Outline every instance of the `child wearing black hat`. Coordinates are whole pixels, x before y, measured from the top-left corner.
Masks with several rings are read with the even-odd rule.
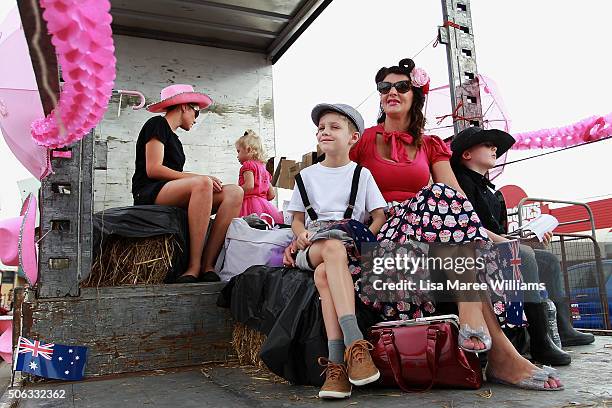
[[[494,167],[497,158],[505,153],[515,142],[510,134],[496,129],[484,130],[478,127],[472,127],[464,130],[455,137],[451,145],[452,152],[451,165],[461,187],[472,204],[484,227],[495,235],[494,242],[508,241],[503,235],[507,233],[505,219],[505,204],[497,197],[494,186],[486,176],[488,171]],[[530,337],[530,352],[533,358],[543,363],[551,365],[566,365],[571,363],[570,356],[554,344],[548,333],[545,307],[537,291],[524,291],[525,299],[524,310],[529,323],[528,330]],[[520,245],[520,253],[523,275],[526,282],[540,282],[538,268],[558,261],[554,255],[547,251],[536,250],[537,256],[533,249],[526,245]],[[582,335],[562,320],[559,324],[561,331],[572,338]],[[550,276],[549,280],[561,279],[557,270],[556,276]],[[548,232],[545,238],[546,243],[551,239],[552,234]],[[552,288],[559,285],[548,285],[550,293]],[[590,340],[591,335],[588,339],[580,337],[582,341]],[[556,259],[549,263],[551,257]],[[559,311],[562,316],[565,311]]]

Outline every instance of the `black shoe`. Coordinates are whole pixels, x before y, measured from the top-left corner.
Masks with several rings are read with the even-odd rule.
[[[192,275],[181,275],[176,279],[175,283],[179,284],[190,283],[198,283],[198,278]]]
[[[548,334],[548,323],[545,303],[525,303],[524,310],[529,324],[527,330],[530,337],[530,353],[533,359],[546,365],[557,366],[569,365],[571,362],[571,356],[556,345]]]
[[[580,332],[573,328],[571,323],[570,312],[567,302],[562,301],[560,302],[554,302],[557,310],[557,321],[558,329],[561,340],[562,346],[566,347],[569,346],[574,346],[587,345],[592,343],[596,340],[593,334]]]
[[[212,271],[208,271],[200,275],[199,280],[201,282],[216,282],[221,281],[221,279],[216,273]]]

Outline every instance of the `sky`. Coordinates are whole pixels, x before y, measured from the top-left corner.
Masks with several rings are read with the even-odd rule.
[[[612,112],[612,83],[603,42],[609,37],[609,17],[612,13],[612,2],[605,0],[585,0],[579,4],[570,0],[507,1],[471,0],[478,70],[496,81],[512,121],[512,132],[519,132],[564,126],[588,117]],[[416,56],[416,64],[428,72],[432,80],[432,87],[448,84],[445,46],[423,48],[436,37],[437,26],[443,24],[441,0],[334,0],[331,4],[273,67],[274,79],[275,131],[277,156],[298,157],[315,147],[315,128],[310,119],[311,108],[319,102],[341,102],[358,106],[368,126],[375,123],[378,101],[373,77],[379,68],[396,64],[401,58]],[[608,140],[508,166],[495,183],[499,187],[508,184],[520,184],[530,196],[585,201],[612,195],[612,185],[606,176],[610,171],[609,159],[612,153],[612,140]],[[0,217],[17,215],[20,205],[15,181],[29,177],[29,173],[16,161],[2,139],[0,145],[0,189]],[[541,149],[526,152],[511,151],[508,159],[512,160],[541,153]],[[14,1],[0,0],[0,21]]]

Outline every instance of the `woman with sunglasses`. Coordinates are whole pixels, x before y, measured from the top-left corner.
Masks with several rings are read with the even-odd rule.
[[[383,67],[377,72],[375,79],[380,96],[380,112],[377,125],[366,130],[351,152],[351,159],[370,170],[385,199],[389,202],[388,219],[381,229],[377,238],[381,248],[394,248],[395,244],[407,243],[408,239],[427,242],[450,243],[498,240],[498,236],[484,229],[460,187],[449,163],[451,151],[439,137],[424,134],[425,120],[423,109],[430,81],[424,70],[417,68],[411,59],[402,59],[397,66]],[[490,298],[481,296],[482,301],[456,301],[460,320],[459,346],[469,352],[488,352],[488,379],[523,388],[546,390],[560,390],[562,386],[553,369],[539,369],[519,354],[501,330],[496,313],[502,315],[503,308],[493,309]],[[440,313],[429,294],[418,291],[410,294],[408,302],[389,302],[376,305],[377,315],[371,316],[372,303],[363,314],[365,320],[372,319],[368,324],[381,320],[409,319]],[[496,279],[487,264],[480,281]],[[358,293],[360,300],[368,305],[367,296]]]
[[[175,132],[179,127],[187,132],[193,127],[201,109],[205,109],[213,103],[207,94],[194,92],[193,87],[189,85],[176,84],[165,88],[161,92],[161,101],[147,107],[148,111],[154,113],[166,112],[164,116],[155,116],[147,121],[140,132],[136,146],[135,172],[132,181],[132,192],[135,205],[148,205],[152,204],[184,207],[188,214],[190,256],[188,268],[175,282],[180,283],[211,282],[220,280],[214,269],[216,259],[221,249],[229,224],[234,217],[238,217],[242,202],[243,190],[236,185],[225,185],[217,178],[182,171],[186,159],[181,141]],[[205,248],[205,243],[210,217],[212,212],[217,214]]]

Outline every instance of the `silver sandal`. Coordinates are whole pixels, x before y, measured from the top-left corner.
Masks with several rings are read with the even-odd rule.
[[[486,368],[485,371],[486,379],[488,382],[501,384],[528,390],[547,391],[559,391],[564,390],[564,386],[562,385],[556,388],[546,388],[545,385],[549,379],[559,380],[556,370],[550,367],[545,366],[546,368],[539,369],[533,373],[533,375],[516,383],[511,383],[493,376]]]
[[[481,327],[477,330],[472,329],[468,324],[462,324],[459,330],[458,337],[459,347],[463,350],[469,352],[475,353],[486,352],[490,350],[492,345],[492,340],[490,335],[486,334],[484,327]],[[475,349],[467,348],[463,345],[464,341],[468,340],[472,337],[474,337],[481,341],[485,345],[485,349]]]
[[[558,382],[562,381],[561,380],[558,374],[557,370],[549,366],[544,365],[541,367],[548,375],[549,379],[552,379]],[[561,385],[556,388],[558,389],[563,389],[564,385],[562,383]]]

